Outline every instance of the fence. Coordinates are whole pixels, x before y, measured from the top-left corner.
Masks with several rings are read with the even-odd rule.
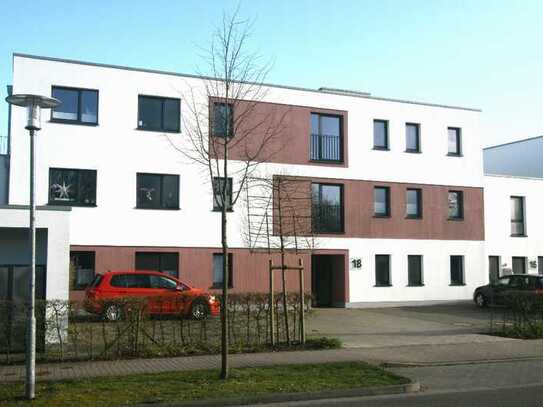
[[[311,159],[321,161],[341,161],[342,158],[341,153],[341,138],[337,136],[322,134],[311,134]]]
[[[508,295],[503,298],[503,308],[492,308],[490,314],[490,333],[496,335],[515,338],[528,339],[543,338],[543,299],[538,294],[536,297],[521,293]]]
[[[37,301],[38,337],[42,338],[43,346],[38,347],[37,360],[42,361],[102,360],[141,357],[152,357],[218,353],[220,349],[221,327],[220,318],[214,317],[202,320],[193,320],[181,315],[164,316],[148,314],[146,301],[127,299],[114,302],[123,310],[123,318],[117,321],[105,321],[102,317],[84,313],[84,302],[53,301]],[[230,324],[228,332],[231,352],[248,352],[269,348],[269,307],[267,294],[254,293],[250,294],[230,294],[228,308]],[[23,359],[26,305],[22,303],[4,302],[0,304],[0,364],[20,363]],[[288,294],[289,337],[299,341],[299,295]],[[281,293],[276,293],[276,343],[284,343],[286,339],[284,318],[279,318],[283,311]],[[306,304],[310,304],[310,296],[307,295]],[[189,300],[181,297],[178,301],[185,302]]]

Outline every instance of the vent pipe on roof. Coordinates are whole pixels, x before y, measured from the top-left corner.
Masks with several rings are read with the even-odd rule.
[[[321,87],[317,90],[324,93],[341,94],[341,95],[360,96],[371,96],[371,93],[352,90],[348,90],[335,88],[323,87]]]

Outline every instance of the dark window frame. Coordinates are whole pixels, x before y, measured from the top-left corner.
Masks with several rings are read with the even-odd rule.
[[[422,219],[423,217],[423,192],[422,188],[406,188],[405,197],[405,218],[410,219]],[[408,192],[411,191],[417,191],[417,214],[408,214],[407,212],[408,198]]]
[[[96,251],[87,251],[75,250],[69,252],[70,258],[70,273],[72,270],[72,265],[73,267],[74,275],[70,275],[70,290],[75,291],[82,291],[86,289],[94,280],[96,276]],[[77,275],[81,268],[77,268],[77,265],[72,264],[72,258],[79,256],[83,255],[92,257],[92,267],[93,277],[90,282],[86,285],[77,285]]]
[[[392,286],[391,277],[391,256],[388,254],[376,254],[374,258],[375,264],[374,262],[375,272],[375,287],[390,287]],[[386,282],[380,282],[380,273],[377,266],[378,262],[378,257],[382,257],[387,259],[387,269],[386,271],[387,275]]]
[[[374,205],[373,216],[377,218],[387,218],[391,217],[391,191],[389,186],[385,186],[378,185],[374,186],[374,199],[373,201]],[[385,213],[377,213],[375,210],[375,202],[376,204],[375,195],[377,189],[380,189],[385,190],[386,194],[386,200],[385,205],[386,203]]]
[[[516,275],[527,274],[528,266],[528,258],[525,256],[512,256],[511,269],[512,275]],[[515,260],[520,260],[523,266],[522,267],[522,273],[517,273],[516,274],[514,264],[515,266]]]
[[[449,206],[449,195],[454,193],[457,194],[458,210],[458,215],[456,216],[451,216],[450,213],[450,208],[448,205],[448,220],[450,220],[459,221],[464,220],[464,195],[463,191],[457,190],[449,190],[447,196],[447,202]]]
[[[389,125],[389,121],[388,120],[380,119],[374,119],[373,122],[373,149],[375,150],[386,151],[390,151]],[[384,124],[385,136],[385,144],[384,146],[380,146],[376,144],[375,135],[375,125],[376,123],[380,123]]]
[[[172,277],[179,278],[180,274],[180,257],[179,252],[175,252],[165,251],[161,252],[153,251],[136,251],[134,255],[134,269],[137,271],[156,271]],[[159,265],[158,270],[152,270],[148,268],[138,268],[138,256],[158,256],[158,263]],[[175,275],[168,273],[163,266],[165,262],[164,259],[165,256],[171,256],[175,254],[176,264],[175,271]]]
[[[408,255],[408,286],[411,287],[419,287],[424,286],[423,260],[423,256],[421,255]],[[413,272],[418,270],[411,270],[411,264],[410,260],[416,258],[419,260],[419,271],[418,269],[419,277],[418,282],[413,280],[412,276]]]
[[[229,128],[229,133],[228,137],[229,139],[234,137],[234,103],[230,103],[215,101],[213,103],[212,117],[211,128],[211,132],[212,136],[220,138],[225,138],[228,136],[222,132],[216,132],[217,114],[217,106],[227,106],[230,111],[229,124],[228,122]]]
[[[465,259],[464,255],[450,255],[449,260],[450,282],[450,286],[462,286],[466,285],[465,280]],[[457,258],[461,260],[460,263],[460,277],[461,277],[459,281],[454,281],[453,276],[453,258]]]
[[[99,122],[99,90],[95,89],[76,87],[63,86],[59,85],[52,85],[51,90],[51,94],[53,97],[53,92],[55,89],[78,92],[77,103],[77,119],[67,119],[55,118],[53,117],[55,109],[51,109],[49,121],[54,123],[69,124],[81,125],[90,126],[98,126]],[[82,92],[96,92],[96,122],[81,121],[82,113],[81,108],[82,106]]]
[[[406,122],[405,125],[406,145],[405,152],[408,153],[421,153],[421,127],[420,123]],[[415,128],[416,128],[416,148],[414,149],[408,147],[408,127],[410,127],[411,126]]]
[[[462,155],[462,129],[459,127],[447,127],[447,155],[450,156],[457,157],[461,157]],[[456,133],[456,150],[454,151],[450,151],[449,148],[449,131],[453,129]]]
[[[226,211],[229,212],[233,212],[233,178],[228,176],[227,181],[226,192],[226,196],[228,200]],[[217,180],[224,180],[225,177],[213,177],[212,187],[213,193],[213,212],[222,212],[222,207],[216,197],[218,196],[217,193],[219,192],[215,185],[216,185]],[[228,194],[228,190],[231,192]]]
[[[49,168],[48,191],[48,205],[60,206],[81,207],[97,207],[97,170],[89,169],[69,168],[51,167]],[[94,173],[94,203],[74,202],[66,202],[53,199],[53,195],[52,193],[51,186],[52,172],[54,171],[76,171],[79,173],[78,178],[78,192],[80,191],[81,177],[81,172]]]
[[[219,289],[223,287],[223,282],[215,282],[215,271],[214,267],[215,261],[215,256],[223,256],[223,253],[217,252],[212,254],[212,284],[211,289]],[[228,252],[228,288],[234,288],[233,281],[233,257],[234,257],[232,252]],[[221,263],[221,272],[222,270],[222,261]]]
[[[157,132],[172,133],[181,133],[181,99],[179,98],[168,97],[152,95],[142,94],[138,94],[138,102],[137,125],[137,130]],[[161,110],[161,127],[143,127],[139,125],[140,119],[140,115],[141,111],[140,100],[141,98],[160,100],[162,109]],[[177,129],[175,130],[165,129],[164,123],[165,109],[165,101],[167,100],[174,101],[178,103],[178,107],[177,111],[178,115],[176,123],[177,123]]]
[[[310,135],[310,156],[309,158],[311,162],[316,162],[342,164],[344,163],[344,119],[343,115],[334,114],[330,113],[326,113],[315,111],[311,111],[310,116],[310,129],[311,127],[311,115],[318,115],[318,134],[313,134],[312,130],[311,128]],[[321,117],[326,117],[337,118],[339,123],[339,159],[329,159],[323,158],[322,148],[322,144],[319,140],[318,157],[314,158],[312,156],[312,152],[313,150],[312,145],[314,136],[316,136],[320,139],[323,135],[321,129]]]
[[[510,202],[513,200],[519,200],[521,205],[522,214],[522,218],[520,219],[514,219],[512,216],[510,220],[511,224],[511,237],[527,237],[526,230],[526,224],[525,201],[525,197],[523,196],[516,196],[512,195],[514,196],[510,196]],[[522,233],[513,233],[513,224],[522,224]]]
[[[312,229],[313,233],[321,235],[331,234],[336,235],[345,233],[345,218],[344,214],[345,210],[344,193],[344,184],[333,183],[313,182],[311,184],[311,194],[312,192],[313,185],[319,185],[319,206],[320,204],[322,195],[321,186],[334,186],[339,187],[340,193],[340,226],[339,231],[324,231],[315,229],[315,224],[313,211],[315,206],[313,202],[311,206],[312,214],[311,216],[312,220]]]
[[[155,210],[180,210],[180,176],[177,174],[150,173],[142,173],[138,172],[136,175],[136,209]],[[153,176],[160,177],[161,188],[160,193],[160,197],[156,200],[161,204],[158,206],[150,207],[142,206],[139,199],[140,193],[140,176]],[[162,205],[163,199],[164,181],[165,177],[175,177],[177,180],[176,184],[177,188],[177,203],[176,207],[166,207]]]

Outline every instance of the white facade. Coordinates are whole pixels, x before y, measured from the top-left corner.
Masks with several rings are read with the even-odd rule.
[[[187,161],[169,142],[183,148],[183,133],[166,135],[159,132],[137,130],[138,94],[181,98],[181,124],[189,116],[182,98],[190,87],[202,88],[201,78],[16,55],[13,61],[13,93],[32,93],[50,95],[52,85],[97,89],[99,93],[99,125],[91,126],[51,123],[46,116],[37,139],[37,204],[44,205],[48,203],[49,168],[97,169],[97,207],[76,207],[72,209],[69,228],[70,245],[85,246],[192,247],[199,248],[220,247],[220,216],[212,211],[211,188],[202,169]],[[277,103],[348,111],[348,167],[281,164],[266,164],[260,171],[269,174],[293,174],[311,177],[480,188],[493,182],[484,180],[479,111],[400,101],[270,86],[265,101]],[[319,239],[319,248],[349,250],[349,257],[362,259],[362,269],[350,269],[347,305],[395,301],[459,300],[471,298],[474,289],[488,280],[484,244],[481,240],[386,239],[337,237]],[[138,172],[180,175],[180,210],[172,211],[136,209],[136,176]],[[12,113],[11,162],[9,204],[28,204],[28,138],[24,129],[24,109],[14,109]],[[375,287],[374,260],[376,254],[391,254],[391,287]],[[407,255],[423,255],[424,286],[407,287]],[[390,151],[373,151],[373,119],[389,120]],[[422,154],[405,154],[405,123],[420,123]],[[464,256],[465,285],[450,286],[449,258],[452,254]],[[462,157],[447,157],[447,127],[462,128]],[[244,247],[240,232],[243,214],[236,210],[229,218],[230,247]],[[494,244],[506,255],[512,255],[515,249],[505,250],[510,241],[499,239]],[[498,222],[488,221],[486,234],[490,239],[497,230]],[[497,206],[505,220],[509,219],[507,209]],[[67,281],[53,290],[65,292]],[[67,268],[68,254],[63,251],[56,254],[64,257]],[[485,213],[492,211],[486,198]],[[535,254],[539,241],[530,250]],[[61,273],[55,281],[61,280],[66,273]],[[537,216],[532,210],[527,216]]]

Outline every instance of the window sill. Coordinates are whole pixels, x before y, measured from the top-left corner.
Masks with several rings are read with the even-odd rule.
[[[374,146],[373,149],[375,151],[390,151],[390,148],[388,147],[384,147]]]
[[[406,150],[403,152],[407,153],[416,154],[420,154],[423,152],[419,150]]]
[[[326,236],[327,235],[336,235],[341,236],[339,235],[343,235],[346,233],[343,231],[338,232],[330,231],[314,231],[312,232],[316,235]]]
[[[449,286],[466,286],[466,284],[464,283],[453,283],[449,284]]]
[[[310,159],[310,163],[330,164],[340,165],[344,164],[344,161],[342,160],[326,160]]]
[[[391,218],[391,215],[383,215],[375,214],[374,213],[373,218],[377,218],[386,219]]]
[[[455,222],[460,222],[464,221],[464,220],[463,216],[462,218],[449,218],[446,220],[450,221]]]
[[[510,237],[513,237],[526,238],[529,236],[525,234],[511,234]]]
[[[179,134],[182,132],[179,130],[168,130],[158,129],[146,128],[138,127],[134,130],[151,132],[160,133],[164,133]]]
[[[405,287],[423,287],[426,285],[424,284],[409,284]]]
[[[447,153],[446,156],[451,157],[463,157],[463,154],[459,153],[461,154],[453,153]]]
[[[78,125],[95,127],[98,126],[98,123],[83,122],[75,120],[67,120],[55,119],[51,119],[50,118],[49,123],[61,124]]]
[[[175,208],[151,208],[139,207],[137,206],[133,208],[135,209],[142,210],[160,210],[173,211],[177,211],[181,209],[179,207]]]
[[[420,220],[424,217],[421,216],[409,215],[407,215],[406,214],[405,219]]]
[[[76,204],[78,203],[73,204],[60,202],[49,201],[46,205],[57,206],[76,207],[83,207],[94,208],[98,206],[95,204]]]
[[[375,287],[392,287],[392,284],[377,284],[375,285],[373,286]]]

